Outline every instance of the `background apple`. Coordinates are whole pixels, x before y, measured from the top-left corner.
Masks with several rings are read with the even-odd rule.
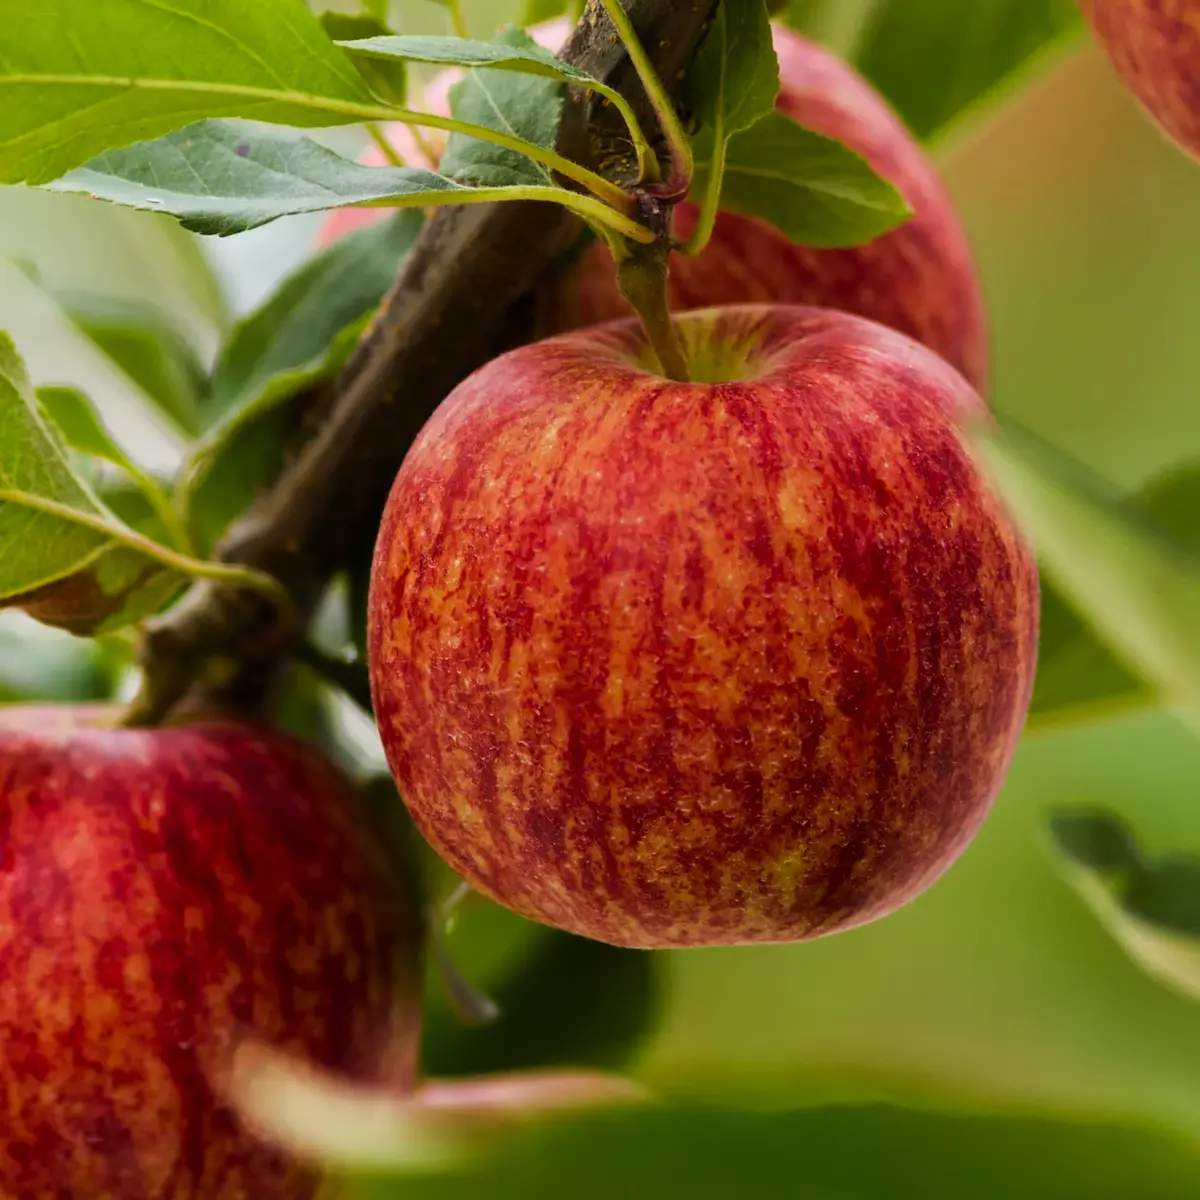
[[[28,707],[0,711],[0,1195],[12,1198],[159,1200],[293,1200],[313,1194],[315,1184],[301,1169],[247,1136],[218,1095],[234,1038],[244,1032],[325,1066],[371,1078],[391,1069],[401,1033],[396,1024],[401,899],[377,862],[351,787],[317,752],[279,733],[215,721],[143,731],[107,727],[117,710]]]
[[[656,374],[636,320],[617,322],[526,346],[486,364],[446,399],[416,441],[396,479],[377,541],[369,606],[369,657],[377,720],[393,773],[418,826],[448,863],[474,886],[524,915],[616,945],[654,947],[801,940],[883,917],[927,887],[968,844],[1003,779],[1022,725],[1034,672],[1038,599],[1034,559],[964,449],[959,424],[985,410],[967,383],[935,354],[888,328],[841,312],[793,307],[741,306],[678,316],[697,382],[670,384]]]
[[[816,43],[778,24],[773,33],[782,81],[776,107],[813,131],[845,142],[902,192],[915,214],[909,222],[867,244],[843,250],[796,246],[767,224],[731,213],[720,213],[710,245],[697,257],[672,256],[670,303],[677,310],[740,302],[787,302],[837,308],[877,320],[924,342],[960,370],[978,391],[985,388],[987,372],[987,329],[981,293],[966,237],[932,163],[879,94],[852,67]],[[632,314],[618,288],[612,258],[605,247],[595,244],[543,294],[540,306],[542,332],[559,332]],[[324,242],[387,212],[380,209],[345,209],[329,217],[320,236]],[[438,75],[422,103],[427,111],[449,112],[448,92],[457,75]],[[571,27],[560,19],[530,30],[542,46],[557,50]],[[389,128],[389,134],[412,165],[431,165],[403,126]],[[676,234],[685,238],[695,225],[698,208],[687,202],[677,209]],[[381,166],[384,156],[373,146],[363,160]],[[439,149],[445,144],[435,136],[429,144]]]
[[[1200,0],[1080,0],[1080,5],[1119,78],[1166,133],[1191,154],[1200,158]]]

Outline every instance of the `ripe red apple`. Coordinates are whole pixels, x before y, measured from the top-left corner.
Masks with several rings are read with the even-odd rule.
[[[224,1072],[236,1038],[245,1033],[334,1070],[374,1079],[395,1048],[400,906],[382,865],[375,860],[352,787],[319,754],[279,733],[216,720],[150,730],[117,729],[111,709],[17,707],[0,713],[0,1197],[72,1200],[303,1200],[317,1189],[307,1172],[250,1138],[221,1099]]]
[[[418,827],[450,865],[481,891],[527,917],[621,946],[657,947],[791,941],[839,931],[886,915],[928,887],[970,842],[1003,780],[1023,723],[1035,667],[1038,599],[1035,560],[967,452],[959,426],[985,409],[967,383],[935,354],[899,333],[847,313],[798,307],[741,306],[679,315],[696,382],[670,383],[656,373],[636,320],[603,325],[520,348],[485,365],[446,398],[413,445],[396,479],[378,537],[369,602],[369,659],[377,719],[391,768]]]
[[[845,142],[902,192],[915,214],[909,222],[865,245],[847,249],[819,249],[797,246],[767,224],[731,213],[720,213],[709,247],[697,258],[671,257],[670,299],[673,310],[743,302],[797,303],[842,309],[882,322],[924,342],[961,371],[977,390],[985,388],[987,372],[987,329],[980,287],[963,229],[931,162],[884,100],[852,67],[819,45],[778,24],[773,35],[782,78],[777,108],[812,130]],[[632,314],[618,287],[610,253],[594,243],[576,266],[545,291],[541,306],[543,332],[558,332]],[[323,242],[387,211],[364,209],[335,212],[323,229]],[[564,20],[531,30],[543,45],[557,50],[570,27]],[[449,79],[439,76],[433,95],[426,97],[425,110],[448,112]],[[676,234],[685,238],[695,225],[697,206],[683,203],[677,211]],[[382,164],[382,155],[373,148],[364,161]],[[412,158],[413,165],[434,165],[422,157]]]
[[[1192,155],[1200,157],[1200,0],[1079,0],[1081,8],[1119,78],[1167,134]]]

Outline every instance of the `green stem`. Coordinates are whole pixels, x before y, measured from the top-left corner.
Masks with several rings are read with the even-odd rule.
[[[365,128],[372,141],[384,156],[386,162],[393,167],[405,167],[404,162],[394,146],[387,137],[379,123],[375,121],[365,122]]]
[[[195,552],[190,533],[182,517],[171,500],[154,479],[131,462],[126,462],[123,468],[144,495],[178,549],[188,555],[194,555]]]
[[[724,105],[718,103],[714,120],[714,136],[713,153],[698,216],[697,223],[687,241],[680,249],[684,254],[694,257],[702,252],[710,240],[718,213],[726,159],[727,138],[724,134]]]
[[[212,580],[259,593],[276,605],[285,608],[291,608],[291,597],[283,585],[269,575],[241,566],[205,561],[170,549],[105,516],[84,512],[51,499],[16,490],[0,489],[0,503],[9,502],[44,513],[97,532],[170,568],[192,577]]]
[[[670,155],[672,181],[685,191],[690,186],[693,170],[691,146],[669,96],[633,28],[620,0],[599,0],[612,22],[632,62],[662,129]]]
[[[649,245],[656,239],[653,231],[638,222],[615,211],[608,205],[594,198],[553,186],[511,185],[496,187],[465,187],[460,190],[434,193],[422,192],[410,198],[399,197],[377,203],[349,207],[408,207],[445,206],[520,200],[541,201],[559,204],[586,220],[600,225],[642,245]]]
[[[620,114],[626,125],[637,156],[638,170],[638,183],[653,183],[659,181],[659,167],[657,159],[643,131],[629,102],[615,89],[593,80],[580,85],[590,89],[610,101]]]
[[[633,199],[621,188],[593,172],[553,151],[526,140],[485,127],[449,118],[410,110],[273,89],[231,84],[207,83],[200,87],[191,87],[178,81],[112,77],[108,76],[40,75],[7,75],[4,81],[7,85],[34,84],[42,88],[55,84],[78,87],[94,86],[127,91],[139,89],[180,93],[195,92],[209,99],[216,95],[233,96],[341,115],[353,121],[399,121],[407,124],[441,129],[498,145],[522,155],[578,183],[618,211],[631,217],[637,212]]]
[[[446,0],[446,6],[455,36],[465,39],[469,38],[469,32],[462,9],[461,0]]]
[[[677,382],[688,382],[690,378],[686,352],[670,314],[667,293],[667,273],[665,259],[657,254],[635,252],[618,263],[618,283],[623,294],[637,312],[652,348],[666,377]]]

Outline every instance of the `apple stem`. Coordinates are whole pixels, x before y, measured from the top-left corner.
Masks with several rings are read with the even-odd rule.
[[[690,376],[686,350],[671,316],[668,303],[666,257],[670,248],[661,242],[653,246],[629,253],[618,262],[617,272],[620,289],[639,316],[649,342],[666,377],[676,382],[689,382]]]
[[[690,187],[693,171],[693,161],[690,141],[681,123],[669,96],[649,57],[644,49],[620,0],[599,0],[617,32],[633,65],[663,132],[669,155],[670,169],[667,187],[683,196]]]

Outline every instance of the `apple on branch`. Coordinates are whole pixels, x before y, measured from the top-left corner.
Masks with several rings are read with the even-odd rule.
[[[525,916],[609,943],[648,948],[804,940],[886,916],[931,885],[972,840],[1008,770],[1029,701],[1036,657],[1038,594],[1034,556],[980,474],[963,440],[963,424],[986,413],[968,382],[930,350],[885,326],[837,311],[785,306],[739,306],[682,313],[675,320],[693,382],[665,380],[636,319],[601,325],[520,348],[485,365],[446,398],[413,445],[397,477],[378,536],[369,601],[369,661],[378,727],[398,786],[418,826],[447,862],[476,888]]]
[[[976,389],[984,390],[987,372],[987,328],[981,290],[965,234],[932,163],[879,94],[849,64],[813,42],[777,23],[772,32],[782,81],[776,108],[811,130],[846,144],[900,190],[915,214],[910,221],[864,245],[834,249],[799,246],[762,221],[728,212],[719,213],[709,246],[695,259],[676,254],[671,257],[669,296],[673,310],[743,302],[801,303],[841,309],[877,320],[924,342],[958,368]],[[610,254],[596,243],[540,297],[541,332],[553,333],[632,314],[618,286]],[[404,125],[393,125],[387,134],[410,165],[434,166],[445,141],[435,132],[422,134],[423,148]],[[343,209],[329,216],[318,237],[323,244],[385,214],[386,209]],[[449,113],[449,90],[459,74],[445,71],[431,82],[422,106],[434,113]],[[558,50],[571,26],[558,19],[528,31],[545,48]],[[677,207],[676,234],[684,239],[696,224],[699,207],[687,201]],[[383,166],[383,152],[371,146],[362,161]]]
[[[403,1067],[417,1036],[415,1015],[400,1022],[404,900],[388,877],[352,786],[317,752],[280,733],[219,719],[143,730],[117,727],[114,709],[15,707],[0,712],[0,1044],[4,1046],[0,1196],[81,1200],[184,1197],[301,1200],[317,1193],[310,1171],[249,1136],[222,1097],[232,1058],[243,1035],[345,1075],[375,1081]]]

